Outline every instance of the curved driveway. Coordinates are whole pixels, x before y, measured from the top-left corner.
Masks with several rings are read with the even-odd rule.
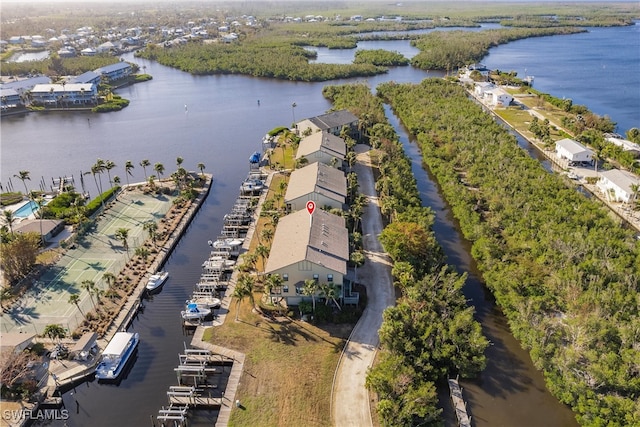
[[[368,368],[372,365],[379,342],[378,331],[382,322],[382,313],[384,309],[395,304],[395,297],[391,274],[391,261],[383,250],[378,238],[383,228],[382,219],[375,190],[373,174],[370,165],[369,146],[359,145],[355,147],[358,155],[355,168],[358,178],[360,192],[367,197],[367,203],[362,218],[363,245],[366,258],[365,264],[357,270],[357,279],[367,287],[367,306],[362,316],[356,325],[344,349],[338,365],[332,391],[332,424],[339,427],[364,426],[371,426],[372,422],[368,390],[364,387]]]

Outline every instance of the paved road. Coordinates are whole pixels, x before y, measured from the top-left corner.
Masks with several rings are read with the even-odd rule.
[[[387,307],[395,304],[395,296],[392,283],[390,260],[383,250],[378,237],[383,228],[382,220],[374,185],[374,180],[367,145],[357,145],[358,160],[355,166],[361,193],[367,197],[368,202],[362,217],[363,239],[366,261],[363,267],[357,269],[358,282],[367,285],[367,306],[361,318],[354,329],[339,362],[333,387],[332,406],[332,415],[333,425],[340,427],[359,427],[372,425],[368,390],[365,387],[366,374],[374,359],[379,342],[378,331],[382,322],[382,313]]]

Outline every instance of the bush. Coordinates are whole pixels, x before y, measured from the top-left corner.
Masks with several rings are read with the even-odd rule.
[[[7,206],[21,202],[23,200],[23,196],[22,193],[18,192],[8,192],[0,194],[0,205],[5,206]]]

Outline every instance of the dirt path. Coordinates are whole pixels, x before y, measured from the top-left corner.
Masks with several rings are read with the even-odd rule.
[[[332,424],[338,426],[372,426],[368,391],[365,387],[366,374],[374,359],[379,341],[378,332],[382,322],[382,313],[386,307],[396,304],[391,275],[391,261],[384,252],[378,238],[383,228],[382,219],[374,186],[374,179],[370,164],[370,159],[367,146],[357,145],[358,160],[355,166],[361,193],[366,196],[368,202],[365,208],[362,219],[363,244],[367,261],[362,268],[357,269],[357,279],[367,287],[367,307],[353,331],[341,357],[337,370],[332,392]]]

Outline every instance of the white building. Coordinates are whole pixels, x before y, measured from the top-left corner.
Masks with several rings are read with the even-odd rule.
[[[571,139],[566,138],[556,142],[556,154],[559,158],[568,160],[570,163],[575,162],[592,162],[593,158],[593,151],[587,148],[583,145]]]
[[[634,201],[636,197],[637,193],[635,186],[640,186],[640,178],[631,173],[617,169],[613,169],[600,173],[600,178],[596,185],[607,197],[611,201],[627,203]]]
[[[496,87],[485,92],[484,96],[488,103],[494,106],[504,107],[508,107],[513,100],[513,96],[508,93],[504,90],[502,88]]]
[[[640,145],[628,140],[623,138],[621,135],[615,134],[605,134],[605,139],[606,141],[622,148],[624,151],[629,152],[635,157],[640,157]]]

